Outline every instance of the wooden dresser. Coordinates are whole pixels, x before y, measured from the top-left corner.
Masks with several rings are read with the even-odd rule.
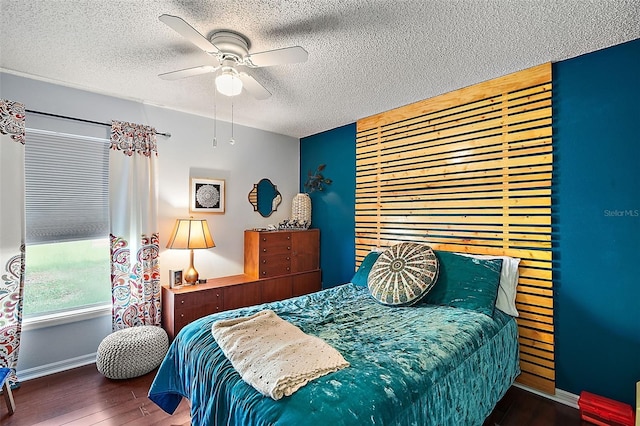
[[[319,268],[319,229],[300,231],[245,231],[244,240],[244,274],[208,279],[207,283],[176,288],[162,287],[162,324],[171,339],[187,324],[197,319],[212,313],[284,299],[321,290],[321,272]]]

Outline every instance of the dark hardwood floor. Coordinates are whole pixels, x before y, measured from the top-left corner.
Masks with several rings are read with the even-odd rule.
[[[581,421],[579,410],[573,408],[561,403],[556,402],[514,386],[510,388],[486,421],[483,426],[585,426],[589,424]]]
[[[21,387],[13,391],[16,404],[16,412],[9,416],[4,404],[0,405],[0,426],[65,425],[83,426],[94,425],[186,425],[190,424],[189,407],[184,399],[173,416],[168,415],[147,398],[148,389],[155,375],[155,371],[144,376],[126,380],[110,380],[101,375],[94,364],[24,382]],[[536,395],[513,386],[498,404],[483,426],[577,426],[582,424],[577,410]]]
[[[166,414],[146,396],[155,375],[155,371],[144,376],[125,380],[109,380],[97,371],[95,364],[86,366],[23,382],[19,388],[13,391],[16,407],[15,413],[9,416],[5,408],[0,406],[0,425],[5,426],[45,426],[72,425],[76,426],[97,425],[190,425],[189,404],[184,399],[173,416]]]

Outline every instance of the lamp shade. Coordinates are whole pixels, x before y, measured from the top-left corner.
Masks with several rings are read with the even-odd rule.
[[[175,249],[202,249],[215,247],[214,241],[209,230],[208,223],[205,219],[177,219],[166,248]]]
[[[222,94],[226,96],[235,96],[240,94],[243,88],[243,84],[239,77],[232,71],[224,71],[223,73],[216,77],[215,82],[217,90]]]

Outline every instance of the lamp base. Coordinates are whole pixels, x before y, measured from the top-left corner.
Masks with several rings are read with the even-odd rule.
[[[183,277],[186,284],[187,285],[194,285],[198,282],[199,274],[195,268],[193,264],[194,254],[193,249],[191,249],[190,254],[190,264],[189,268],[185,271],[184,270]]]
[[[193,285],[197,283],[199,276],[199,274],[192,265],[190,268],[186,270],[183,274],[183,278],[185,282],[186,285]]]

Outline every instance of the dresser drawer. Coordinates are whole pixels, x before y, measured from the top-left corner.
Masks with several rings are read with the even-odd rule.
[[[289,274],[291,269],[291,257],[287,254],[281,255],[275,254],[277,255],[268,255],[260,256],[259,275],[260,278],[272,277],[275,276]]]
[[[172,325],[174,330],[178,330],[175,333],[175,334],[190,322],[192,321],[184,316],[184,314],[180,315],[178,315],[174,317],[173,325]]]
[[[286,255],[291,253],[291,233],[275,232],[273,233],[261,233],[259,245],[259,253],[261,257],[264,255]]]
[[[279,264],[275,264],[265,265],[260,267],[260,278],[275,277],[273,276],[285,275],[289,274],[291,269],[288,264],[281,263]]]
[[[178,326],[179,323],[186,324],[202,317],[222,310],[223,302],[222,289],[210,289],[195,293],[177,294],[174,298],[174,320],[176,323],[176,328],[181,329]]]

